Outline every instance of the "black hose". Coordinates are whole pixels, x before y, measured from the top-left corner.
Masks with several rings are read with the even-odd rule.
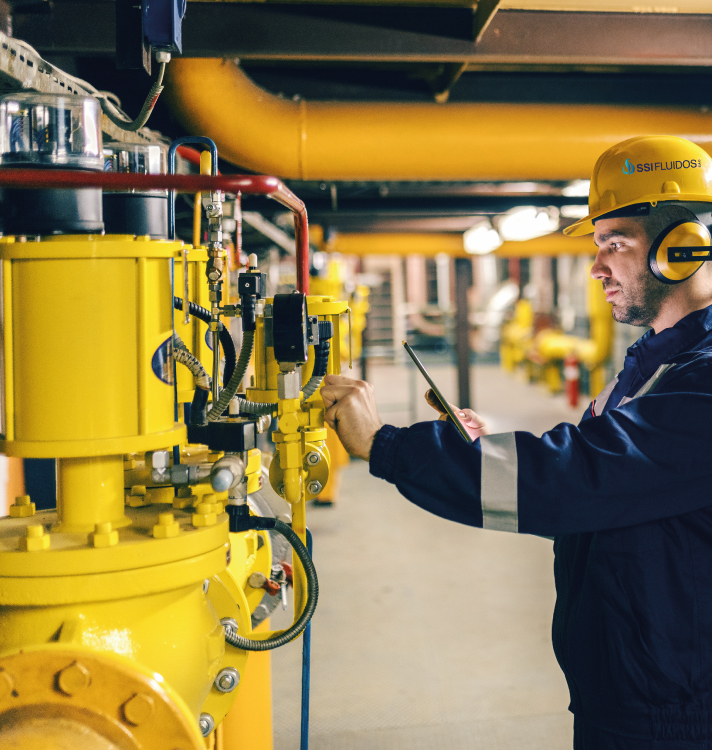
[[[254,330],[244,330],[242,343],[239,357],[235,368],[229,382],[225,383],[224,387],[212,409],[208,413],[208,421],[217,421],[225,412],[236,393],[248,367],[252,354],[254,346]]]
[[[220,340],[225,360],[225,364],[223,378],[223,384],[226,385],[232,376],[237,363],[237,354],[234,342],[228,329],[221,322],[219,332]],[[211,314],[209,310],[189,301],[189,313],[200,320],[208,324],[211,324]],[[183,299],[174,295],[174,308],[181,311],[183,310]]]
[[[307,549],[298,536],[289,525],[277,519],[244,515],[240,512],[245,506],[227,506],[226,510],[231,514],[230,531],[262,530],[273,529],[283,535],[289,542],[303,566],[307,580],[307,600],[303,611],[297,621],[279,635],[263,640],[252,640],[238,635],[230,628],[225,628],[225,641],[238,648],[249,651],[264,651],[277,648],[293,640],[301,634],[311,619],[316,608],[318,599],[318,581],[315,567]]]

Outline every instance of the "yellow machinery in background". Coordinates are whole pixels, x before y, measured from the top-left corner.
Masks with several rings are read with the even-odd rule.
[[[4,216],[9,236],[0,239],[2,269],[3,395],[1,451],[10,456],[57,458],[57,509],[37,510],[29,496],[18,497],[0,524],[0,745],[23,750],[97,749],[203,750],[206,746],[270,748],[267,680],[263,669],[249,698],[248,661],[300,635],[314,610],[318,593],[316,575],[305,547],[305,504],[327,484],[330,464],[318,387],[325,372],[340,373],[339,320],[347,304],[296,292],[264,299],[264,277],[252,263],[239,277],[240,304],[221,304],[223,279],[220,223],[222,193],[203,194],[210,235],[207,249],[184,247],[182,242],[135,234],[101,234],[101,190],[7,190],[8,204],[28,208]],[[10,152],[0,155],[1,165],[103,169],[97,102],[89,98],[20,94],[0,101],[3,126],[14,128]],[[274,416],[280,416],[269,480],[291,507],[291,518],[279,518],[260,496],[261,462],[256,440]],[[221,385],[221,351],[226,317],[238,317],[243,327],[242,345]],[[269,632],[267,616],[293,582],[295,621],[286,631]],[[41,118],[73,124],[24,142],[17,135],[36,127]],[[254,355],[256,381],[246,394],[240,383]],[[220,726],[243,692],[250,707]],[[292,569],[285,557],[290,544],[295,553]]]
[[[514,318],[502,327],[500,352],[502,367],[511,372],[519,366],[525,366],[530,380],[541,379],[553,394],[562,391],[562,370],[564,359],[572,356],[588,371],[590,395],[597,395],[606,385],[606,364],[611,355],[613,334],[613,320],[600,283],[590,278],[587,284],[587,307],[590,325],[590,338],[568,335],[557,329],[547,328],[534,333],[534,314],[529,300],[520,300],[516,303]]]

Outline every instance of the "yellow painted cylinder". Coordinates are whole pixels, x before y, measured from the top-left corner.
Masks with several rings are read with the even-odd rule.
[[[122,455],[75,458],[63,458],[59,460],[58,469],[57,498],[58,530],[69,532],[92,532],[97,524],[110,522],[113,528],[118,528],[128,525],[131,521],[124,515],[124,472]]]
[[[3,453],[26,457],[71,457],[119,454],[165,447],[180,441],[185,429],[174,424],[173,409],[171,264],[180,243],[121,236],[84,236],[45,237],[41,242],[19,243],[8,237],[0,241],[0,257],[3,262],[3,304],[5,399]]]

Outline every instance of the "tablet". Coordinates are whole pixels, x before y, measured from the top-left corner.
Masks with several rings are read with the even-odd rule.
[[[469,434],[464,426],[459,419],[450,405],[441,393],[439,389],[430,376],[408,343],[403,341],[403,346],[428,383],[448,415],[452,421],[457,427],[466,441],[470,443],[475,441]]]

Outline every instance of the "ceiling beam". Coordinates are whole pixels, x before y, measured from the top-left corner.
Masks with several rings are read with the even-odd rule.
[[[245,61],[350,61],[467,63],[471,65],[525,65],[688,67],[709,68],[712,64],[712,15],[684,15],[498,10],[479,43],[465,38],[455,38],[446,30],[439,34],[388,27],[370,21],[367,5],[361,14],[339,17],[337,5],[328,16],[301,12],[303,5],[288,9],[274,5],[221,2],[190,2],[183,30],[183,54],[187,57],[238,57]],[[50,14],[18,15],[13,19],[15,33],[45,54],[114,55],[115,27],[113,3],[77,2],[56,2]],[[437,20],[438,14],[463,13],[463,8],[431,10]],[[89,21],[92,34],[86,32]]]
[[[432,257],[442,253],[457,257],[473,257],[464,251],[462,234],[422,234],[416,233],[394,234],[337,234],[324,244],[321,250],[361,256],[368,255],[420,255]],[[574,255],[595,256],[595,247],[590,236],[580,237],[567,237],[559,232],[531,240],[520,242],[506,242],[492,254],[498,257],[520,257]]]

